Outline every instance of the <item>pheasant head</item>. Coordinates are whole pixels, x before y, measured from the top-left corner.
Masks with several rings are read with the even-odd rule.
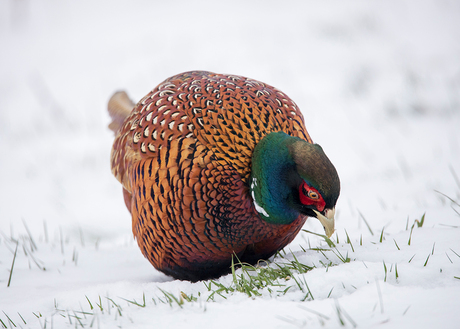
[[[336,170],[320,146],[282,132],[272,132],[265,136],[256,146],[252,158],[251,184],[250,188],[255,207],[261,218],[267,222],[275,224],[288,224],[292,222],[300,215],[315,217],[321,222],[328,237],[334,233],[334,221],[335,207],[340,191],[340,181]]]

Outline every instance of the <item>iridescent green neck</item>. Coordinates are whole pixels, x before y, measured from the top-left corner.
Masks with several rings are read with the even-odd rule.
[[[300,213],[292,207],[293,200],[292,191],[293,188],[292,175],[295,175],[296,166],[291,154],[290,148],[292,144],[300,140],[299,138],[290,136],[282,132],[277,132],[266,135],[255,147],[252,159],[251,185],[250,188],[255,207],[261,218],[270,223],[277,224],[288,224],[294,221],[298,217]]]

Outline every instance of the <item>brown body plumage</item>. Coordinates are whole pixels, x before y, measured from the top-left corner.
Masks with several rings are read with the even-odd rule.
[[[292,241],[306,220],[305,215],[300,215],[292,223],[284,225],[266,223],[256,210],[250,193],[251,159],[255,146],[267,133],[281,131],[311,143],[302,115],[293,101],[277,89],[263,83],[243,77],[195,71],[176,75],[164,81],[138,102],[126,118],[127,111],[110,109],[113,119],[112,128],[116,133],[111,158],[112,173],[122,183],[125,202],[132,216],[132,228],[142,253],[156,268],[173,277],[195,281],[218,276],[229,271],[232,255],[236,254],[241,261],[253,263],[260,259],[266,259]]]

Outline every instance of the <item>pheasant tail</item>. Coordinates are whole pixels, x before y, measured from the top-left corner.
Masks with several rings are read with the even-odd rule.
[[[112,121],[109,125],[109,127],[112,131],[116,133],[122,126],[126,118],[128,117],[135,105],[129,98],[125,91],[120,91],[113,94],[108,103],[108,111]]]

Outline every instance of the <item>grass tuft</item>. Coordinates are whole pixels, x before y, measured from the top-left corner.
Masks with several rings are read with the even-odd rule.
[[[107,300],[111,302],[114,307],[115,307],[118,312],[119,315],[122,316],[122,312],[121,314],[122,309],[121,306],[116,303],[112,298],[106,297]]]
[[[234,292],[234,288],[230,287],[227,287],[222,284],[217,282],[213,280],[210,280],[208,285],[203,281],[204,284],[208,290],[213,292],[209,295],[207,300],[214,300],[214,295],[218,295],[225,299],[227,298],[221,293],[225,292],[227,294],[231,293],[229,292]],[[217,289],[212,290],[212,285],[216,286]]]
[[[300,290],[302,293],[299,299],[303,301],[315,299],[304,274],[316,267],[316,263],[307,265],[298,260],[300,252],[286,254],[286,250],[282,250],[277,253],[277,263],[262,263],[255,266],[242,262],[237,258],[232,259],[232,279],[230,283],[222,283],[213,280],[204,282],[209,292],[204,300],[212,300],[217,294],[226,299],[231,294],[238,292],[242,293],[252,298],[268,293],[277,296],[281,296],[293,290]],[[53,327],[53,316],[57,315],[66,319],[67,325],[78,327],[92,327],[98,324],[100,314],[121,317],[131,320],[127,314],[126,307],[133,305],[144,308],[152,304],[143,292],[142,300],[130,298],[114,297],[110,298],[103,295],[90,296],[84,295],[86,302],[82,300],[79,307],[75,309],[59,309],[55,299],[55,311],[51,318],[43,316],[39,313],[33,313],[45,327]],[[328,246],[323,243],[316,251],[325,256],[319,262],[326,268],[342,263],[347,263],[351,261],[348,247],[337,249],[335,242],[339,237],[333,238],[334,242],[324,235],[311,232],[304,230],[324,239]],[[37,257],[37,247],[29,231],[29,237],[24,236],[19,240],[9,240],[7,247],[14,254],[8,282],[9,287],[19,246],[24,247],[24,254],[30,259],[29,264],[35,263],[40,269],[45,270],[43,263]],[[197,299],[192,293],[188,295],[182,291],[178,295],[159,289],[152,301],[156,306],[158,301],[177,308],[175,304],[182,308],[185,302],[195,302],[201,299],[199,294]],[[64,254],[66,259],[70,258],[77,266],[79,253],[77,247],[68,245],[63,229],[59,228],[56,239],[57,252]],[[8,322],[9,317],[2,316],[4,323],[0,321],[0,328],[6,328],[26,325],[25,319],[18,312],[19,318],[11,317],[17,323]],[[346,230],[345,230],[347,242],[355,253],[354,246]],[[331,299],[334,288],[332,286],[327,297]],[[85,243],[80,230],[80,237],[83,247]],[[303,252],[314,250],[302,248]],[[47,231],[46,222],[44,222],[44,230]],[[330,256],[332,252],[338,259]],[[40,236],[40,243],[44,240]],[[346,319],[342,312],[342,317]]]
[[[415,220],[414,225],[417,224],[417,225],[420,229],[421,226],[422,228],[425,220],[425,214],[427,213],[424,213],[421,218],[419,222],[419,220]]]
[[[256,266],[241,262],[235,254],[231,264],[232,282],[228,286],[210,279],[209,283],[203,282],[210,293],[208,300],[214,300],[216,294],[226,299],[225,295],[231,294],[235,292],[243,293],[252,298],[262,295],[264,289],[270,294],[284,295],[294,286],[298,287],[300,291],[306,293],[304,300],[308,298],[314,299],[311,291],[304,277],[298,277],[299,274],[305,273],[315,268],[301,263],[293,253],[293,261],[287,261],[283,263],[274,263],[261,266],[260,264]],[[291,280],[296,284],[290,285],[285,283]],[[236,272],[237,268],[241,270],[241,275]],[[194,300],[192,295],[187,298]]]
[[[102,305],[102,301],[100,295],[98,296],[99,298],[99,305],[96,301],[96,304],[99,308],[102,313],[104,310],[103,306]]]
[[[185,294],[182,290],[180,293],[182,298],[188,302],[195,302],[197,301],[197,297],[194,297],[192,293],[189,297],[186,293]]]
[[[175,303],[181,308],[183,308],[184,300],[180,297],[178,298],[171,293],[165,291],[160,288],[159,289],[164,295],[167,304],[168,303],[172,308],[173,303]],[[160,301],[162,301],[161,298]]]

